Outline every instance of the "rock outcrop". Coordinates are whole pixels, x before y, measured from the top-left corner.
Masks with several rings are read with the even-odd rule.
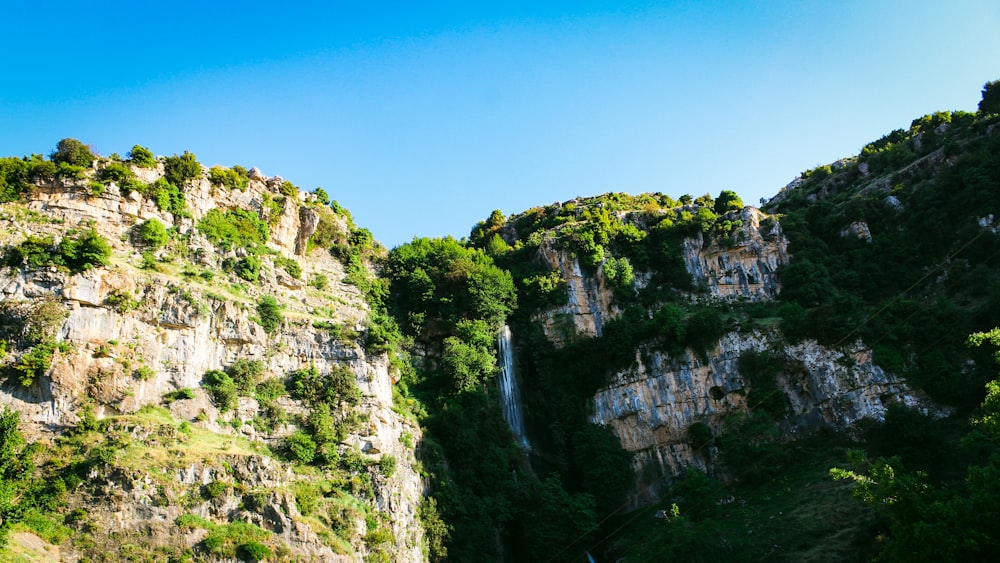
[[[694,237],[683,240],[682,246],[685,265],[697,285],[707,288],[712,296],[728,299],[743,298],[753,301],[775,298],[781,288],[776,274],[778,267],[788,262],[787,242],[777,221],[753,207],[746,207],[731,219],[741,224],[730,239],[724,243],[717,240],[707,240],[700,232]]]
[[[2,205],[3,244],[17,245],[29,235],[52,235],[57,241],[76,226],[90,226],[112,245],[110,265],[75,274],[57,267],[6,269],[0,275],[0,295],[5,306],[53,298],[65,313],[52,335],[64,345],[54,350],[49,366],[27,387],[10,382],[0,392],[0,402],[21,412],[30,438],[50,443],[91,413],[111,423],[107,432],[132,445],[89,470],[87,486],[73,492],[70,502],[86,508],[95,537],[144,536],[143,545],[192,547],[204,539],[205,529],[178,530],[177,518],[188,513],[214,522],[248,522],[268,531],[291,559],[306,561],[355,561],[378,549],[397,561],[422,561],[422,530],[416,513],[424,488],[415,466],[413,445],[420,436],[420,427],[393,411],[391,366],[384,355],[369,355],[361,345],[369,311],[356,287],[343,283],[344,267],[326,251],[308,252],[308,241],[322,220],[308,194],[279,194],[280,183],[256,173],[243,191],[214,186],[204,176],[185,187],[186,213],[174,216],[134,190],[126,195],[113,183],[96,196],[81,182],[55,181],[35,187],[27,202]],[[342,508],[336,542],[302,502],[301,491],[315,489],[323,500],[322,478],[292,473],[291,466],[268,452],[284,450],[284,439],[296,430],[294,413],[307,413],[303,404],[286,396],[267,408],[250,393],[240,397],[235,409],[221,409],[202,385],[206,371],[227,369],[240,359],[262,365],[261,382],[285,379],[292,371],[312,368],[322,375],[349,368],[361,397],[348,416],[357,421],[338,446],[344,455],[359,455],[364,465],[392,468],[367,472],[370,485],[356,484],[357,507],[368,503],[369,516],[352,508]],[[253,210],[271,226],[259,280],[248,285],[225,271],[222,264],[242,258],[240,249],[218,250],[196,227],[200,219],[215,208]],[[177,229],[173,244],[153,251],[135,242],[134,225],[154,218]],[[270,295],[284,306],[279,330],[269,334],[257,320],[257,302]],[[372,521],[388,529],[394,544],[371,544]],[[163,173],[159,170],[135,170],[142,180],[153,181]],[[88,549],[63,547],[64,556],[73,561]],[[143,249],[156,258],[156,266],[143,268]],[[302,271],[292,275],[281,266],[293,259]],[[218,481],[221,493],[206,495],[201,488]],[[323,208],[327,220],[344,229],[344,221]],[[165,443],[161,453],[142,449],[144,444]],[[320,276],[324,283],[307,286],[303,281]],[[100,495],[111,502],[92,503],[91,496]],[[147,455],[145,462],[132,463],[133,455]]]
[[[776,378],[777,388],[787,397],[789,409],[787,436],[824,427],[844,430],[863,418],[882,419],[889,404],[898,402],[913,406],[924,406],[924,402],[900,380],[873,363],[871,351],[857,342],[848,350],[833,350],[812,342],[788,343],[778,333],[754,331],[746,334],[734,332],[725,335],[704,358],[690,352],[678,357],[671,357],[659,351],[640,349],[632,367],[615,375],[614,382],[594,396],[593,422],[609,425],[620,438],[624,449],[635,453],[636,475],[675,475],[690,467],[711,471],[711,457],[697,452],[687,431],[694,423],[703,423],[719,436],[726,416],[747,410],[747,396],[752,387],[746,374],[739,372],[739,361],[742,354],[768,352],[785,365]],[[641,503],[657,499],[665,481],[638,481],[636,502]]]
[[[777,377],[777,386],[787,398],[790,413],[785,424],[789,435],[823,426],[844,430],[863,418],[881,419],[893,401],[915,406],[922,401],[902,381],[873,363],[871,351],[858,341],[849,348],[830,349],[809,341],[796,344],[786,341],[777,330],[747,332],[729,332],[702,356],[689,350],[678,356],[670,356],[649,346],[639,347],[632,367],[614,375],[613,383],[595,394],[592,421],[612,427],[626,449],[635,453],[636,480],[636,504],[655,500],[666,483],[663,479],[648,479],[649,475],[674,476],[690,466],[713,471],[713,456],[696,452],[689,442],[688,429],[695,423],[703,423],[718,436],[725,416],[748,410],[747,395],[751,388],[748,377],[737,369],[741,354],[766,351],[783,360],[785,367]],[[723,241],[699,233],[682,241],[683,260],[698,292],[688,297],[693,300],[726,301],[766,301],[776,298],[780,289],[777,269],[788,262],[787,242],[777,220],[750,206],[723,218],[737,226]],[[575,336],[601,336],[603,324],[622,312],[600,268],[591,275],[582,270],[576,257],[542,242],[540,257],[567,282],[567,303],[536,315],[548,339],[559,346]],[[644,273],[636,273],[637,284],[642,285]]]

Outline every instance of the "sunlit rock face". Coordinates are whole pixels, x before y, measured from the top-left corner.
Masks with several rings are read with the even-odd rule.
[[[239,444],[259,444],[262,450],[281,451],[285,438],[296,430],[293,415],[306,413],[306,406],[285,394],[275,404],[290,416],[270,428],[254,422],[272,415],[250,392],[230,411],[222,412],[201,384],[206,371],[226,369],[239,359],[262,362],[262,380],[284,379],[293,371],[312,367],[322,374],[347,367],[362,396],[352,411],[359,421],[337,446],[358,451],[368,464],[376,464],[385,456],[395,457],[394,471],[372,477],[370,501],[396,542],[387,548],[393,561],[422,561],[422,529],[416,512],[424,491],[412,448],[422,436],[418,425],[393,411],[391,370],[385,354],[369,355],[360,344],[369,312],[357,288],[343,283],[344,266],[326,251],[308,252],[308,241],[320,221],[308,194],[279,194],[280,180],[254,173],[245,191],[213,187],[204,176],[185,188],[187,215],[175,217],[135,191],[124,195],[114,183],[95,196],[81,183],[55,181],[35,187],[25,202],[0,205],[0,245],[17,245],[29,235],[63,237],[73,228],[92,227],[112,246],[111,264],[74,275],[56,268],[28,269],[5,268],[0,274],[0,303],[28,307],[45,299],[54,299],[66,316],[53,328],[53,337],[67,348],[55,351],[48,369],[30,386],[6,385],[0,392],[0,403],[20,412],[23,429],[30,439],[50,442],[77,423],[85,406],[99,418],[140,413],[142,407],[164,407],[176,422],[218,435],[222,451],[202,455],[178,471],[157,457],[134,469],[120,463],[95,465],[88,476],[88,487],[103,493],[108,500],[86,508],[95,528],[113,533],[143,530],[151,545],[191,547],[200,541],[197,533],[179,534],[174,520],[188,512],[222,523],[234,518],[261,526],[288,548],[290,559],[308,561],[359,561],[369,555],[364,514],[357,511],[343,516],[343,545],[336,546],[309,526],[291,486],[310,477],[293,473],[290,465],[269,454],[242,449]],[[270,226],[260,279],[250,284],[226,276],[221,265],[225,258],[241,259],[241,250],[220,251],[196,229],[199,220],[213,209],[245,209],[257,212]],[[133,227],[153,217],[187,237],[183,250],[153,250],[161,269],[141,269],[143,245],[135,243]],[[269,335],[259,323],[256,305],[264,295],[275,296],[284,307],[281,328]],[[184,437],[164,424],[162,437],[145,435],[140,427],[129,430],[137,444],[155,440],[171,442],[172,453],[185,452]],[[230,483],[229,493],[210,502],[198,496],[199,487],[215,481]],[[278,258],[295,259],[303,273],[296,279],[278,266]],[[317,317],[355,336],[338,338],[312,322]],[[320,273],[329,281],[323,292],[306,286],[305,280]],[[162,165],[156,170],[135,170],[148,183],[162,175]],[[193,396],[165,402],[164,394],[189,389]],[[203,268],[214,271],[214,279],[197,276]],[[23,350],[10,351],[7,360]]]

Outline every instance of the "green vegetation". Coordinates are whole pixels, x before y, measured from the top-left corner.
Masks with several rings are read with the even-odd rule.
[[[283,318],[281,312],[282,308],[280,304],[273,296],[268,295],[261,298],[257,305],[257,310],[259,323],[269,335],[279,330],[283,322]]]
[[[1000,80],[995,80],[985,84],[982,91],[982,98],[978,105],[979,114],[985,115],[1000,113]]]
[[[95,267],[105,266],[110,262],[111,248],[108,242],[91,227],[80,232],[69,231],[57,244],[52,236],[28,235],[27,239],[18,245],[7,249],[4,262],[11,267],[24,267],[35,269],[51,266],[64,267],[74,273],[79,273]]]
[[[237,165],[230,168],[225,168],[218,166],[214,166],[209,169],[208,176],[210,182],[215,186],[220,186],[232,190],[244,191],[248,187],[249,181],[249,173],[247,169],[241,166]]]
[[[256,251],[258,247],[265,244],[269,239],[270,233],[268,225],[256,213],[241,209],[232,209],[224,211],[217,209],[211,209],[198,223],[198,228],[210,241],[221,249],[226,251],[236,248],[242,248]]]
[[[66,138],[59,141],[55,149],[50,156],[51,160],[58,165],[64,164],[76,167],[87,168],[91,166],[96,157],[88,146],[78,140],[70,138]]]
[[[157,218],[152,218],[139,225],[138,230],[140,239],[144,245],[154,248],[159,248],[166,244],[169,240],[169,234],[166,228]]]
[[[128,159],[132,164],[141,168],[154,168],[156,165],[156,161],[154,155],[148,148],[138,145],[134,145],[127,155]]]
[[[182,188],[191,181],[200,178],[202,173],[202,168],[196,159],[195,155],[185,150],[182,155],[173,155],[164,159],[164,179],[175,187]]]
[[[861,156],[814,183],[811,179],[779,197],[774,210],[785,214],[781,223],[789,239],[793,261],[781,271],[783,332],[793,338],[814,338],[824,344],[841,345],[860,339],[876,348],[877,358],[942,402],[971,409],[981,398],[981,388],[990,377],[978,352],[966,349],[963,335],[989,329],[1000,314],[1000,271],[988,265],[989,260],[1000,248],[1000,242],[981,222],[1000,215],[1000,199],[991,187],[1000,181],[1000,137],[985,134],[986,125],[972,114],[941,112],[914,120],[909,131],[898,130],[864,147]],[[865,224],[872,241],[842,234],[849,224]],[[951,154],[949,164],[942,167],[938,151]],[[868,175],[862,174],[861,165],[868,166]]]

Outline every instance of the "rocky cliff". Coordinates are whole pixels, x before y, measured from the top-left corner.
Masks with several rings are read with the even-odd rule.
[[[349,221],[282,180],[251,171],[245,189],[230,189],[210,181],[204,171],[183,188],[186,207],[172,214],[140,190],[126,190],[114,182],[96,189],[99,171],[89,170],[78,180],[49,180],[34,185],[24,202],[0,206],[0,241],[9,248],[50,237],[56,243],[82,228],[92,228],[112,246],[108,265],[76,273],[58,265],[7,267],[0,276],[0,289],[7,318],[25,320],[46,307],[55,314],[48,329],[55,344],[50,360],[29,379],[12,377],[2,388],[0,401],[21,413],[29,436],[72,458],[86,477],[67,490],[67,511],[84,510],[62,552],[65,559],[116,560],[102,555],[109,545],[130,545],[138,553],[197,551],[200,559],[224,558],[250,544],[234,538],[241,522],[253,526],[255,541],[284,561],[352,561],[379,554],[397,561],[422,561],[422,532],[416,513],[423,492],[412,449],[420,428],[392,410],[392,371],[384,354],[368,354],[363,345],[368,308],[356,286],[344,283],[344,266],[324,249],[308,250],[317,229],[344,234]],[[312,467],[286,462],[289,437],[301,428],[318,424],[308,402],[284,392],[291,373],[310,369],[316,386],[345,369],[359,396],[331,414],[337,429],[336,450],[325,454],[335,465]],[[211,211],[247,210],[268,224],[269,238],[254,254],[260,275],[252,281],[234,274],[233,267],[250,254],[245,248],[220,246],[197,227]],[[222,373],[236,365],[253,366],[253,381],[245,382],[231,405],[220,405],[218,389],[205,385],[208,372]],[[137,241],[139,225],[154,219],[170,227],[168,244],[156,249]],[[274,299],[281,309],[279,327],[265,331],[259,305],[265,297]],[[9,370],[20,365],[36,348],[13,345],[5,359]],[[163,161],[155,169],[129,168],[146,185],[163,177]],[[84,433],[90,427],[101,429],[104,438]]]
[[[905,383],[873,362],[871,350],[858,340],[845,347],[828,348],[811,341],[793,343],[774,328],[729,331],[702,354],[690,350],[669,354],[652,345],[640,346],[630,367],[613,375],[611,383],[594,395],[592,421],[612,428],[626,450],[635,453],[636,503],[654,501],[667,482],[650,476],[675,475],[692,466],[714,472],[713,453],[692,446],[689,430],[694,424],[703,424],[717,436],[723,431],[723,421],[728,415],[748,411],[747,397],[752,388],[749,375],[740,371],[740,356],[767,352],[783,364],[774,383],[787,402],[786,437],[823,426],[845,430],[862,418],[882,419],[889,404],[900,402],[911,406],[926,405]],[[690,302],[730,303],[774,300],[780,289],[777,269],[788,262],[787,241],[777,220],[750,206],[720,218],[736,226],[725,239],[700,232],[681,241],[683,263],[697,290],[683,297]],[[535,314],[549,340],[559,345],[571,338],[601,336],[603,324],[621,314],[624,304],[611,288],[601,267],[588,275],[575,255],[543,242],[538,253],[546,265],[565,279],[568,298],[565,304]],[[635,284],[640,289],[650,276],[637,271]]]

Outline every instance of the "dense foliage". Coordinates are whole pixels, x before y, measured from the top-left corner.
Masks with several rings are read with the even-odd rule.
[[[989,264],[1000,250],[1000,240],[990,230],[1000,212],[1000,198],[995,186],[1000,184],[1000,136],[986,134],[987,124],[971,114],[942,112],[914,120],[909,131],[897,131],[865,147],[860,157],[815,181],[813,173],[803,184],[780,195],[773,208],[785,214],[782,221],[794,260],[781,272],[784,327],[787,335],[815,338],[826,344],[844,344],[860,338],[875,348],[877,362],[906,376],[940,401],[969,407],[977,403],[988,374],[967,364],[970,354],[964,345],[964,335],[989,329],[1000,314],[1000,271]],[[818,200],[807,204],[807,198],[818,196]]]
[[[108,242],[91,227],[79,232],[70,231],[57,242],[52,236],[29,235],[26,240],[15,246],[8,248],[5,258],[6,264],[12,267],[25,267],[35,269],[50,266],[61,266],[76,274],[92,268],[106,265],[110,262],[111,248]]]

